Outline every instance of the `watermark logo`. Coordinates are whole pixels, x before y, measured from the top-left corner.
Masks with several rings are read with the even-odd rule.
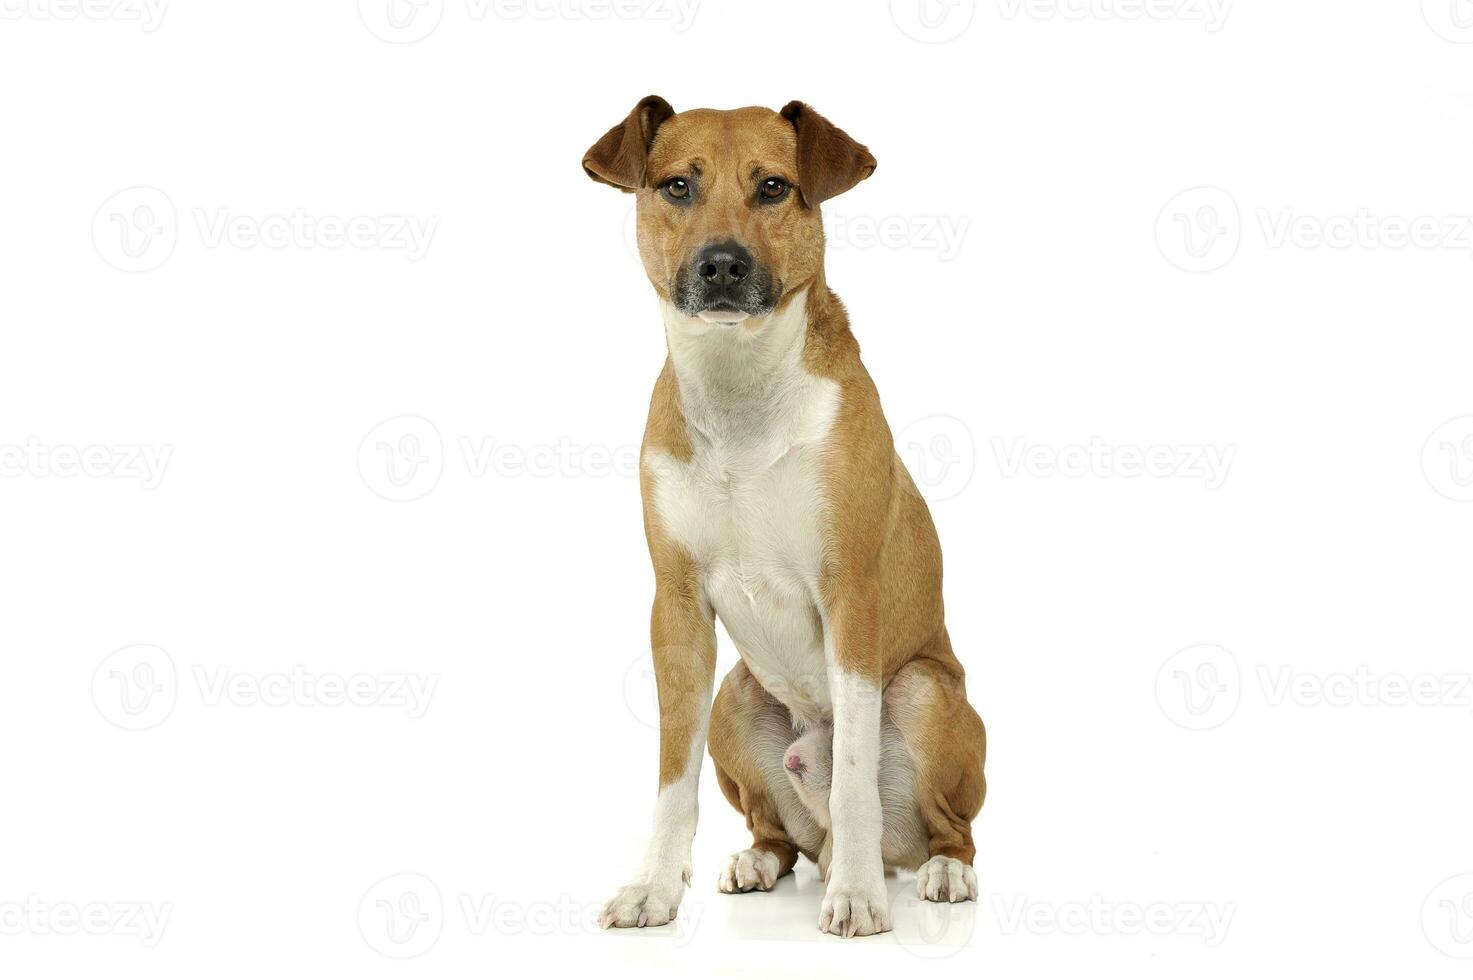
[[[137,644],[115,651],[100,663],[92,678],[92,700],[101,716],[120,728],[137,731],[154,727],[167,719],[172,712],[178,699],[178,675],[171,657],[163,650],[150,644]]]
[[[178,222],[177,213],[169,196],[157,187],[136,186],[119,191],[103,202],[94,215],[92,226],[92,239],[99,256],[111,266],[125,272],[146,272],[159,267],[172,255],[178,240]]]
[[[912,422],[899,431],[895,438],[895,447],[920,490],[929,501],[936,502],[951,499],[961,494],[970,483],[975,473],[977,456],[975,443],[971,431],[963,421],[953,416],[933,415]]]
[[[1183,191],[1167,202],[1158,215],[1155,228],[1156,241],[1161,254],[1175,266],[1189,272],[1212,272],[1225,266],[1237,253],[1242,237],[1242,219],[1236,200],[1223,188],[1212,186],[1202,186]]]
[[[626,707],[638,723],[653,730],[659,730],[662,726],[679,728],[685,725],[700,723],[699,717],[710,704],[711,692],[706,680],[688,679],[683,682],[671,677],[665,678],[664,707],[662,712],[660,683],[653,664],[658,661],[694,662],[703,655],[698,648],[678,646],[658,647],[651,652],[637,655],[626,669],[622,684]],[[788,688],[778,688],[771,691],[774,696],[783,699]]]
[[[413,415],[404,415],[381,422],[365,436],[358,449],[358,465],[361,478],[369,489],[384,499],[396,502],[407,502],[422,498],[433,490],[439,481],[444,469],[444,447],[438,428],[427,419]]]
[[[151,33],[161,25],[169,0],[0,0],[0,20],[76,21],[80,19],[138,24],[144,32]]]
[[[366,891],[358,906],[358,925],[360,934],[369,947],[379,954],[392,959],[408,959],[422,955],[434,946],[443,931],[445,915],[441,894],[436,883],[423,874],[402,873],[385,877]]]
[[[642,725],[653,730],[658,730],[660,726],[660,717],[657,682],[650,655],[641,654],[632,661],[626,671],[623,680],[623,693],[626,705],[631,715]]]
[[[1101,21],[1140,21],[1200,23],[1208,33],[1216,33],[1225,25],[1233,0],[999,0],[999,8],[1004,19],[1011,21],[1023,16],[1036,20]]]
[[[1217,645],[1201,644],[1178,651],[1165,662],[1157,673],[1155,689],[1158,706],[1170,721],[1188,730],[1206,730],[1218,727],[1228,721],[1238,708],[1242,693],[1242,677],[1236,658],[1231,652]]]
[[[979,911],[977,902],[937,902],[922,900],[907,887],[891,903],[891,918],[894,942],[919,959],[936,960],[952,957],[970,945],[977,930]]]
[[[1428,25],[1441,37],[1453,43],[1466,44],[1473,43],[1473,0],[1422,0],[1422,14]]]
[[[1432,946],[1445,955],[1459,959],[1473,959],[1473,873],[1465,873],[1447,879],[1430,892],[1422,906],[1422,924],[1424,935]]]
[[[1453,501],[1462,502],[1473,502],[1473,414],[1448,421],[1433,432],[1423,446],[1421,461],[1424,475],[1428,483],[1436,492]]]
[[[358,14],[365,27],[378,38],[389,43],[406,44],[421,40],[433,32],[439,24],[444,12],[444,0],[358,0]]]
[[[889,7],[892,21],[901,32],[915,41],[931,44],[945,43],[961,36],[971,26],[976,10],[976,0],[890,0]]]

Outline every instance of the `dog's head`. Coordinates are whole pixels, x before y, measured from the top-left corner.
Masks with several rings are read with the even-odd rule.
[[[622,122],[610,129],[586,154],[582,163],[589,177],[637,195],[637,238],[641,258],[654,289],[685,315],[722,324],[770,314],[785,297],[812,282],[822,272],[823,240],[819,204],[851,187],[871,174],[877,163],[867,149],[805,104],[792,101],[779,112],[757,107],[725,111],[698,109],[677,114],[660,96],[642,99]]]

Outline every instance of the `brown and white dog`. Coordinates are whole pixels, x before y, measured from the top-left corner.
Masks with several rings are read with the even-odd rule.
[[[669,354],[653,391],[640,468],[646,532],[656,579],[651,631],[661,719],[659,781],[653,832],[642,869],[603,909],[602,926],[657,926],[673,919],[689,878],[703,747],[708,744],[723,793],[746,818],[754,843],[728,859],[717,884],[724,893],[771,889],[801,853],[818,862],[827,882],[818,928],[837,935],[866,935],[891,929],[884,868],[916,869],[918,895],[935,902],[976,899],[971,823],[984,801],[985,729],[965,697],[964,671],[953,653],[943,619],[940,549],[928,509],[901,460],[842,305],[825,281],[820,204],[869,176],[877,165],[868,150],[806,105],[676,113],[665,100],[651,95],[591,147],[582,163],[589,177],[637,195],[638,250],[660,305]],[[718,616],[741,654],[712,702]]]

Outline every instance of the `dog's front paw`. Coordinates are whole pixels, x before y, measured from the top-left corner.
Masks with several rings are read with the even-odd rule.
[[[872,879],[846,880],[835,870],[827,888],[822,906],[819,931],[846,937],[865,936],[889,931],[892,927],[883,875],[875,875]]]
[[[928,901],[957,903],[976,899],[978,895],[978,883],[974,869],[957,859],[936,854],[917,870],[917,893],[920,898]]]
[[[765,850],[750,848],[731,855],[726,861],[718,879],[718,891],[725,893],[737,893],[755,890],[764,891],[770,890],[776,883],[780,866],[777,856]]]
[[[604,906],[599,920],[601,928],[658,926],[667,924],[675,918],[689,875],[688,870],[682,877],[672,881],[637,881],[625,886]]]

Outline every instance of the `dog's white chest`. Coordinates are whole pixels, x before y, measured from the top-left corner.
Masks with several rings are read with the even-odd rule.
[[[822,559],[822,497],[817,444],[770,450],[705,448],[684,464],[662,454],[649,460],[655,479],[655,502],[662,529],[689,553],[699,569],[702,590],[759,682],[796,714],[816,721],[830,713],[821,624],[816,600]]]
[[[745,416],[737,407],[703,404],[702,393],[682,388],[692,429],[693,455],[686,462],[656,451],[647,455],[655,510],[663,531],[690,555],[699,571],[702,590],[757,680],[799,718],[813,723],[831,716],[818,595],[825,547],[826,507],[821,458],[840,402],[837,384],[804,373],[794,364],[794,376],[778,384],[772,401],[747,406]]]

